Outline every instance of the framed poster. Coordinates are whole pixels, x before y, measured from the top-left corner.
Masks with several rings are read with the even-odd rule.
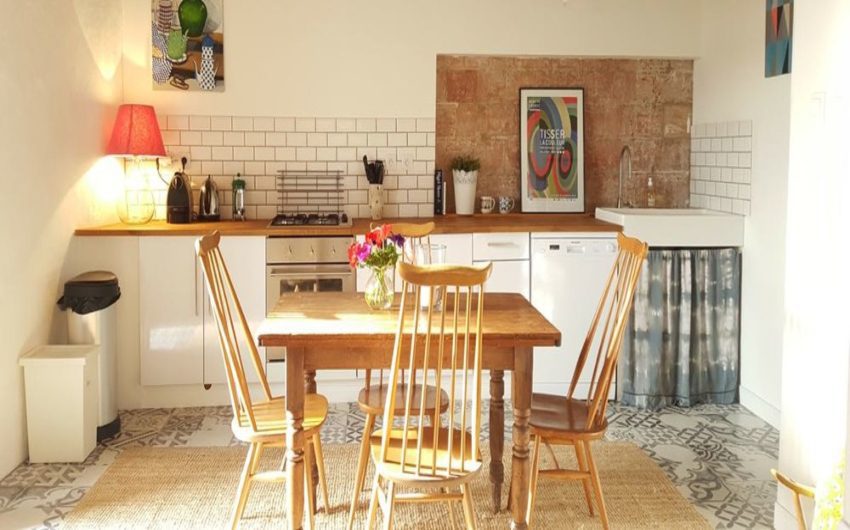
[[[151,73],[154,90],[224,92],[224,53],[223,0],[151,0],[151,33],[152,43]]]
[[[522,88],[520,92],[520,148],[521,166],[520,193],[523,212],[584,212],[584,149],[583,126],[583,88],[550,89]]]

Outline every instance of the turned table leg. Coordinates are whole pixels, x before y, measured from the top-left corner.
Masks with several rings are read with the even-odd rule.
[[[303,364],[303,350],[289,349],[287,354],[286,371],[286,450],[285,455],[286,461],[287,495],[286,500],[289,530],[301,530],[304,511],[304,456],[305,438],[303,428],[304,407]]]
[[[504,447],[504,372],[500,370],[490,370],[490,407],[489,411],[490,451],[491,457],[489,470],[492,493],[493,512],[498,513],[501,508],[501,494],[504,477],[503,453]]]
[[[317,504],[317,495],[319,480],[318,466],[316,459],[313,459],[310,472],[312,477],[312,491],[308,492],[313,500],[314,512],[318,511]],[[304,372],[304,386],[306,394],[313,394],[317,393],[316,374],[316,370],[309,370]]]
[[[511,503],[512,518],[511,529],[516,530],[527,530],[526,512],[528,503],[531,464],[529,456],[530,452],[529,446],[530,437],[528,424],[531,412],[533,353],[533,348],[516,348],[515,352],[512,388],[512,397],[514,410],[513,429]]]

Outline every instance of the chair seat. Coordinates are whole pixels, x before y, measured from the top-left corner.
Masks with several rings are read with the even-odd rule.
[[[608,421],[604,420],[588,429],[586,424],[589,413],[589,407],[586,400],[568,399],[562,395],[541,394],[533,393],[531,404],[531,414],[529,422],[532,433],[547,438],[594,439],[603,437]]]
[[[390,389],[389,385],[372,385],[362,388],[358,397],[358,405],[363,412],[368,414],[379,415],[383,414],[388,394]],[[394,412],[394,416],[403,416],[405,412],[405,400],[407,396],[407,385],[399,384],[396,391],[396,408]],[[436,406],[437,388],[427,384],[425,398],[425,413],[433,413]],[[420,410],[422,385],[416,384],[413,390],[413,401],[410,413],[419,415]],[[441,388],[440,393],[440,413],[447,411],[450,396]]]
[[[398,428],[391,431],[387,457],[384,462],[380,461],[382,443],[383,429],[376,430],[370,438],[370,442],[372,457],[380,474],[386,478],[399,482],[429,484],[440,486],[466,482],[482,469],[481,455],[480,451],[472,455],[472,435],[454,428],[451,456],[448,449],[448,430],[444,428],[440,429],[436,447],[434,443],[434,429],[429,426],[423,428],[421,453],[418,450],[418,430],[412,429],[408,436],[404,470],[401,465],[403,429]],[[465,436],[465,453],[461,454],[460,436]],[[416,469],[417,458],[421,454],[421,466],[418,474]],[[445,470],[451,458],[451,475]],[[436,455],[436,467],[432,466]]]
[[[239,440],[247,442],[256,442],[271,438],[285,436],[287,427],[286,420],[285,398],[281,397],[270,400],[253,404],[253,408],[257,429],[253,429],[245,412],[240,413],[239,422],[235,417],[232,423],[232,429],[234,434]],[[303,427],[306,438],[314,435],[326,420],[328,412],[328,402],[326,396],[319,394],[305,394]]]

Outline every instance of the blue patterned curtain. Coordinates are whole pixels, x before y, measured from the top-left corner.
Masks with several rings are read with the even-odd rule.
[[[650,250],[635,295],[634,306],[624,340],[619,369],[619,383],[622,403],[648,408],[655,408],[669,405],[690,406],[702,403],[727,404],[737,402],[739,381],[740,293],[741,262],[739,250],[732,248],[717,249],[692,249]]]

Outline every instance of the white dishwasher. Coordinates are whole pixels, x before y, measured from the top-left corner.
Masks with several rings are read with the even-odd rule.
[[[568,391],[577,359],[587,332],[618,251],[615,233],[585,234],[532,234],[531,277],[531,303],[562,332],[561,346],[557,348],[535,348],[534,359],[534,391],[555,394],[564,394]],[[590,357],[580,378],[575,397],[586,397],[593,371],[592,361],[596,357]],[[609,395],[613,398],[617,393],[613,384]]]

